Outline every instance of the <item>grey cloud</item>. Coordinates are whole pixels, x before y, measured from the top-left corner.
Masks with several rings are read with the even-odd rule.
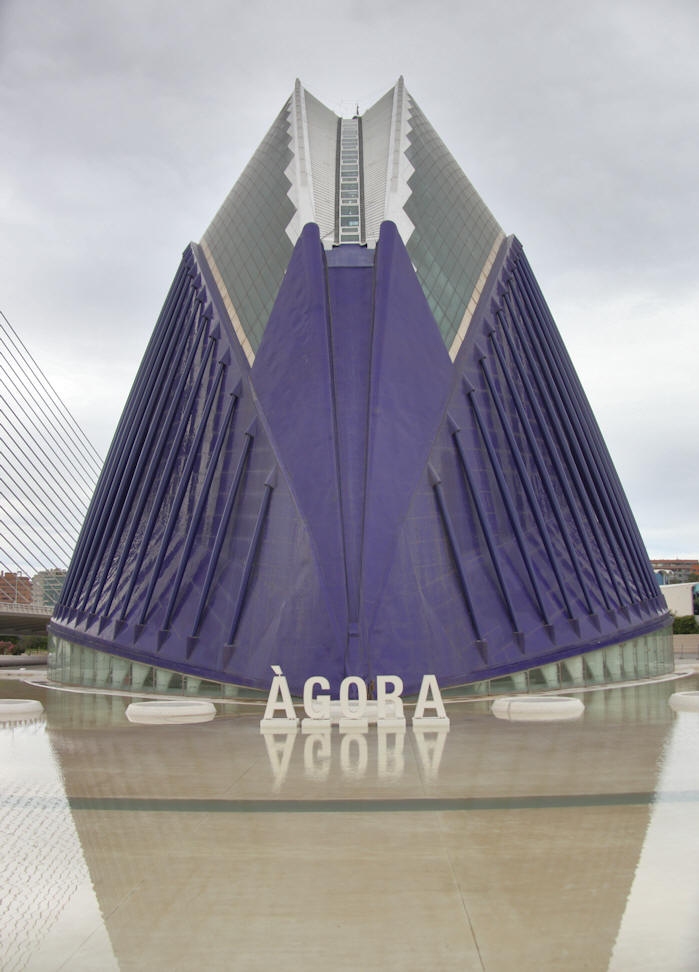
[[[696,131],[699,67],[695,53],[699,11],[693,2],[639,0],[476,3],[452,0],[335,4],[261,2],[244,5],[202,0],[193,8],[158,0],[106,0],[99,4],[42,0],[6,0],[0,7],[0,76],[5,144],[0,166],[2,308],[104,453],[183,247],[201,234],[290,92],[296,75],[325,103],[346,114],[357,100],[366,108],[403,73],[410,90],[506,230],[520,237],[583,376],[591,385],[591,397],[632,499],[637,496],[645,535],[671,545],[653,552],[670,554],[685,541],[699,553],[699,531],[687,482],[695,482],[697,448],[685,433],[658,423],[658,411],[673,386],[673,408],[686,416],[696,413],[699,393],[672,368],[672,355],[651,353],[659,330],[685,368],[697,358],[695,264],[697,250],[699,145]],[[618,406],[620,384],[634,406],[627,414]],[[671,464],[680,472],[661,481]]]

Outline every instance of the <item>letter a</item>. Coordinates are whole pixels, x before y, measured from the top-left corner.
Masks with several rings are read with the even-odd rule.
[[[279,666],[273,664],[272,669],[275,674],[271,686],[264,715],[260,723],[261,731],[279,731],[285,729],[297,729],[299,722],[292,701],[286,678]],[[285,717],[275,717],[274,713],[278,710],[285,711]]]
[[[450,723],[445,710],[444,705],[435,675],[426,673],[423,677],[412,723],[414,727],[431,728],[448,727]],[[426,708],[435,710],[436,716],[425,716],[424,712]],[[431,695],[431,699],[427,698]]]

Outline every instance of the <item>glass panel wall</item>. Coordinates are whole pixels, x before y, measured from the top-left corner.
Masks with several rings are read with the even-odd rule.
[[[573,690],[593,685],[631,681],[668,674],[674,670],[672,628],[668,627],[647,635],[570,658],[497,678],[469,683],[461,686],[441,690],[444,697],[546,692],[553,690]],[[49,639],[48,675],[52,681],[103,689],[130,691],[135,693],[217,697],[263,698],[266,693],[184,674],[118,657],[51,635]]]
[[[557,690],[571,690],[596,685],[630,681],[669,674],[675,669],[672,630],[670,626],[659,631],[618,644],[602,648],[563,660],[494,679],[481,681],[442,691],[443,696],[516,694],[521,692],[536,693]]]
[[[51,635],[49,639],[48,674],[50,679],[57,682],[109,690],[121,690],[135,693],[197,696],[231,698],[235,697],[261,699],[266,697],[266,693],[171,671],[167,669],[132,661],[103,652]]]

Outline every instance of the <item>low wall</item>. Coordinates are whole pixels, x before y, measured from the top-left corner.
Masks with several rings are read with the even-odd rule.
[[[685,634],[677,635],[673,635],[673,646],[675,657],[694,658],[699,658],[699,634]]]
[[[0,667],[4,667],[8,668],[13,667],[17,668],[38,665],[46,665],[48,656],[46,652],[39,652],[26,655],[4,655],[0,656]]]

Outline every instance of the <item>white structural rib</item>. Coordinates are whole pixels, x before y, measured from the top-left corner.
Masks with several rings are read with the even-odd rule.
[[[295,214],[285,229],[292,243],[296,242],[304,225],[310,222],[316,222],[311,164],[311,151],[305,100],[305,92],[300,80],[296,79],[289,110],[289,131],[293,156],[284,173],[291,182],[288,195],[295,207]]]
[[[393,221],[396,225],[403,241],[406,245],[415,226],[405,213],[404,207],[411,193],[408,181],[414,170],[405,153],[409,147],[408,135],[410,130],[410,117],[409,98],[401,75],[394,89],[386,178],[386,188],[383,219]]]
[[[338,117],[310,93],[304,92],[305,115],[310,148],[310,162],[315,218],[324,245],[328,248],[333,245],[335,230],[337,152],[338,148]]]
[[[388,158],[394,93],[391,88],[378,102],[365,112],[361,119],[363,167],[362,180],[364,205],[365,237],[367,244],[373,247],[378,237],[381,223],[384,218]]]

